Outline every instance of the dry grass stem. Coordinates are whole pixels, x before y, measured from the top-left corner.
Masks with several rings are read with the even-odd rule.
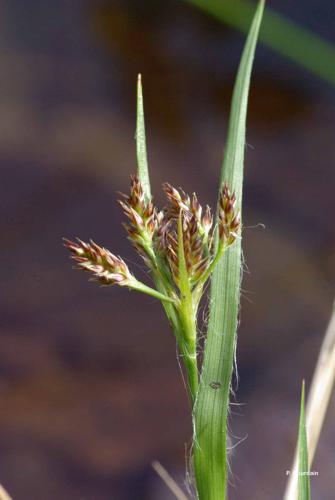
[[[0,485],[0,500],[12,500],[12,499],[8,494],[4,488]]]
[[[164,482],[169,489],[173,493],[177,500],[189,500],[188,498],[181,489],[175,481],[166,470],[158,461],[154,461],[151,465],[156,472]]]
[[[309,466],[311,467],[323,424],[333,388],[335,377],[335,301],[334,301],[332,313],[324,338],[315,370],[307,403],[306,416],[307,437],[308,443]],[[297,500],[298,459],[297,449],[284,497],[284,500]]]

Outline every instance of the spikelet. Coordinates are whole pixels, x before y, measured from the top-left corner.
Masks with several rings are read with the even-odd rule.
[[[123,199],[119,202],[130,222],[125,225],[130,240],[151,270],[156,272],[159,264],[163,266],[172,287],[179,287],[179,264],[180,243],[178,239],[178,221],[181,216],[182,232],[182,245],[188,278],[193,288],[204,274],[207,278],[211,273],[207,270],[218,257],[214,255],[213,234],[213,217],[208,204],[204,211],[195,193],[190,196],[181,189],[177,189],[167,182],[163,186],[169,204],[161,211],[157,211],[151,200],[146,200],[141,183],[137,175],[131,175],[130,195],[122,195]],[[92,241],[86,243],[77,238],[77,243],[65,239],[65,244],[70,251],[79,268],[91,272],[96,280],[104,284],[118,284],[131,287],[135,280],[124,261],[105,248],[98,245]],[[224,184],[220,194],[219,205],[218,230],[221,249],[232,244],[238,236],[240,221],[239,213],[235,210],[236,196],[230,193],[227,184]]]
[[[73,260],[78,264],[78,268],[92,273],[95,280],[105,285],[110,285],[117,284],[121,286],[130,286],[134,278],[130,272],[127,265],[121,258],[116,256],[106,249],[101,247],[91,240],[88,244],[77,238],[77,243],[64,238],[64,245],[71,251]]]
[[[136,236],[140,237],[144,230],[151,239],[157,228],[159,218],[156,210],[151,200],[150,201],[146,201],[141,183],[137,175],[131,175],[131,187],[129,196],[122,194],[124,200],[119,200],[119,202],[130,221],[130,227],[127,225],[127,229],[130,233],[131,238],[136,238]]]
[[[185,193],[182,189],[179,190],[175,188],[168,183],[163,184],[163,188],[170,203],[170,205],[164,208],[165,218],[178,220],[180,211],[183,211],[187,217],[191,218],[193,215],[197,222],[199,234],[203,235],[206,243],[210,238],[211,234],[210,234],[213,227],[213,219],[210,208],[207,204],[205,211],[204,212],[195,193],[193,193],[191,197]]]
[[[221,192],[219,202],[219,235],[220,241],[226,245],[231,245],[235,241],[238,236],[238,231],[240,227],[240,216],[239,212],[235,210],[236,201],[236,197],[235,192],[231,194],[228,187],[226,183],[224,183]]]
[[[179,216],[180,211],[184,211],[186,213],[190,213],[190,198],[184,191],[180,190],[180,191],[175,188],[169,183],[163,183],[163,189],[165,193],[170,204],[164,209],[165,217],[168,219],[173,219],[177,220]]]
[[[128,234],[129,239],[150,268],[152,257],[150,251],[154,236],[157,232],[161,220],[164,214],[158,213],[151,200],[146,201],[141,183],[137,175],[131,175],[130,195],[121,194],[124,199],[119,202],[130,222],[129,224],[123,224]]]
[[[187,272],[191,282],[195,282],[205,270],[209,263],[209,258],[208,237],[212,228],[212,220],[209,207],[206,207],[205,213],[202,218],[203,210],[194,192],[191,197],[182,190],[178,190],[166,182],[163,187],[168,199],[169,205],[164,208],[164,219],[158,231],[159,249],[164,253],[172,274],[174,281],[178,285],[179,272],[178,251],[177,221],[180,215],[182,220],[183,243],[184,253]]]

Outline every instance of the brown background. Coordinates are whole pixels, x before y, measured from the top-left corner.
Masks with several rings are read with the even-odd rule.
[[[190,443],[191,425],[184,389],[176,359],[175,343],[157,301],[116,288],[102,289],[88,282],[85,275],[72,271],[61,241],[62,236],[92,238],[125,257],[134,271],[145,279],[143,267],[130,248],[123,233],[116,192],[128,190],[129,174],[135,171],[135,86],[137,72],[143,73],[149,156],[156,203],[163,203],[160,186],[166,180],[191,192],[196,190],[202,202],[214,205],[232,87],[244,37],[178,1],[159,2],[61,0],[57,1],[2,2],[0,9],[0,181],[2,270],[0,306],[0,481],[16,500],[171,500],[172,496],[149,466],[157,458],[182,485],[185,472],[185,443]],[[334,133],[335,123],[334,88],[261,46],[257,52],[249,109],[244,216],[244,251],[246,263],[243,286],[242,317],[238,346],[239,384],[231,421],[234,447],[232,458],[231,499],[281,499],[296,437],[301,378],[309,382],[333,300],[334,268]],[[335,407],[332,401],[313,469],[320,472],[312,481],[314,499],[332,500],[335,465]],[[304,1],[305,13],[296,1],[272,1],[273,7],[334,42],[334,7],[332,2]]]

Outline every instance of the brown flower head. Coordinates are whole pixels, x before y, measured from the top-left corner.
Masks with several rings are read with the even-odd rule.
[[[213,226],[213,219],[211,213],[210,207],[207,205],[204,212],[195,193],[193,193],[191,197],[182,190],[179,190],[175,188],[168,183],[162,184],[165,192],[170,203],[164,210],[165,218],[168,219],[178,219],[180,211],[183,211],[188,218],[194,217],[198,225],[199,234],[204,237],[206,244]]]
[[[130,195],[122,195],[124,199],[118,200],[130,222],[130,224],[124,224],[130,240],[138,251],[148,264],[150,264],[150,257],[148,261],[148,253],[152,243],[153,238],[156,233],[163,214],[157,212],[151,200],[147,201],[145,197],[141,183],[137,175],[131,175],[131,184]]]
[[[184,254],[187,271],[191,282],[195,282],[205,270],[209,261],[208,236],[211,230],[212,225],[212,221],[209,207],[207,207],[204,215],[202,218],[202,208],[195,194],[190,197],[183,190],[178,190],[167,183],[162,186],[168,198],[169,204],[164,210],[164,218],[160,225],[158,232],[158,248],[165,256],[170,268],[174,281],[178,286],[179,274],[178,249],[179,244],[178,240],[177,221],[181,215],[182,226]]]
[[[154,206],[151,199],[146,198],[140,181],[137,175],[132,175],[131,180],[130,195],[124,195],[120,203],[130,222],[125,224],[129,238],[150,269],[156,273],[161,273],[162,279],[168,279],[171,286],[175,285],[179,288],[179,276],[180,268],[185,263],[187,274],[191,288],[195,287],[199,281],[204,283],[209,276],[213,263],[217,261],[219,251],[223,251],[224,247],[232,244],[237,237],[240,224],[239,213],[235,210],[236,200],[235,193],[231,194],[225,183],[220,193],[218,229],[220,241],[223,245],[218,250],[214,250],[213,239],[213,219],[209,205],[203,210],[195,193],[190,196],[180,189],[175,188],[167,183],[163,185],[169,204],[159,213]],[[65,240],[65,244],[70,251],[79,268],[91,272],[96,280],[104,284],[118,284],[135,288],[137,280],[130,272],[124,261],[105,248],[98,245],[92,241],[86,243],[78,238],[76,242]],[[183,263],[179,262],[181,249],[184,254]]]
[[[64,238],[64,244],[72,252],[72,257],[78,265],[78,268],[87,271],[91,272],[96,280],[105,285],[109,285],[118,284],[122,286],[130,286],[134,278],[126,264],[121,258],[116,256],[106,249],[101,247],[91,240],[88,244],[77,238],[77,243]]]
[[[239,212],[235,210],[236,201],[236,197],[235,192],[231,194],[228,187],[225,182],[221,191],[219,203],[219,236],[221,241],[227,245],[231,245],[236,239],[238,235],[238,231],[240,226],[240,216]]]

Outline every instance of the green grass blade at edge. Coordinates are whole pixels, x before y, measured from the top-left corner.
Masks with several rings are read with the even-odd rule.
[[[237,322],[240,296],[241,264],[241,242],[239,238],[232,247],[226,252],[213,273],[210,301],[210,313],[201,379],[194,414],[195,433],[194,444],[194,465],[199,500],[222,500],[226,499],[227,477],[227,421],[231,380],[235,353]],[[264,8],[264,0],[260,0],[247,39],[240,64],[233,95],[228,134],[220,180],[220,187],[223,180],[235,191],[239,208],[241,208],[242,194],[246,115],[251,72],[256,44]]]
[[[137,84],[137,108],[136,131],[136,141],[137,163],[137,167],[138,175],[141,181],[145,197],[149,200],[151,197],[151,191],[148,167],[146,141],[144,114],[143,98],[141,76],[139,73]]]
[[[308,457],[307,434],[306,430],[305,409],[305,384],[303,381],[302,386],[301,396],[300,415],[299,421],[298,444],[298,475],[298,500],[310,500],[310,485],[309,468]]]
[[[261,31],[259,35],[259,40],[274,51],[287,58],[303,67],[330,84],[335,85],[335,66],[333,62],[335,57],[335,48],[334,44],[309,30],[301,26],[270,8],[267,8],[264,15],[264,19]],[[182,0],[200,9],[220,21],[232,26],[240,31],[247,32],[254,9],[254,4],[247,0]]]

